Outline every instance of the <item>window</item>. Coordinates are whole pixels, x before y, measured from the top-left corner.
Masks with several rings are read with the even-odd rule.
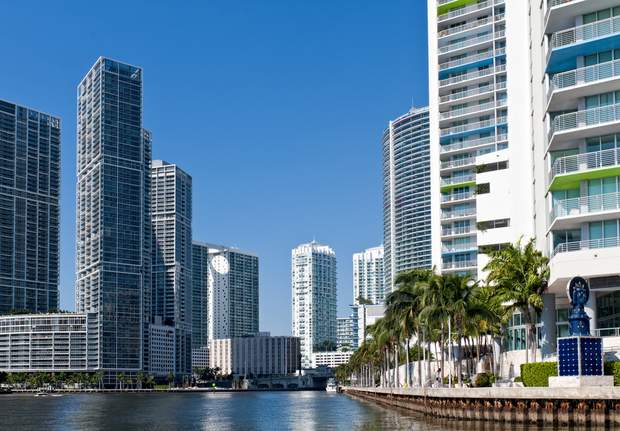
[[[499,162],[496,162],[482,165],[478,165],[476,168],[476,172],[479,173],[491,172],[492,171],[506,169],[508,168],[508,161],[503,161]]]
[[[498,219],[496,220],[484,221],[477,223],[477,229],[482,231],[492,229],[508,227],[510,224],[510,219]]]

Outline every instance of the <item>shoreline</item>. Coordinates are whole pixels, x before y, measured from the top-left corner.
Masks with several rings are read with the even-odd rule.
[[[13,389],[9,392],[0,393],[0,400],[2,395],[33,394],[40,392],[45,392],[49,394],[117,394],[121,393],[126,394],[136,393],[141,394],[169,394],[174,393],[178,394],[197,393],[233,393],[256,392],[294,392],[321,391],[321,389],[307,388],[299,389],[277,388],[234,389],[230,388],[172,388],[170,389],[55,389],[51,391],[47,391],[39,389]]]

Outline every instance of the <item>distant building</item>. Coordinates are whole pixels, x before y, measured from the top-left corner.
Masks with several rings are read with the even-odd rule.
[[[7,372],[78,372],[95,371],[90,368],[87,360],[89,353],[97,353],[89,351],[89,343],[94,315],[88,315],[81,313],[56,313],[52,314],[20,315],[0,316],[0,371]]]
[[[35,313],[54,311],[58,309],[59,249],[59,194],[60,172],[60,145],[61,131],[59,118],[8,102],[0,100],[0,233],[0,314],[6,314],[14,310],[22,310]]]
[[[207,307],[207,340],[254,335],[258,333],[259,310],[259,268],[258,257],[254,254],[230,247],[210,244],[202,244],[207,250],[208,259],[207,276],[207,299],[203,300]],[[194,242],[194,249],[198,243]]]
[[[209,264],[208,251],[208,245],[193,241],[192,246],[192,349],[198,349],[208,345],[208,269]]]
[[[357,321],[354,321],[353,316],[347,317],[341,317],[337,318],[337,337],[336,348],[339,350],[344,349],[355,350],[357,347]]]
[[[166,376],[170,373],[174,374],[178,369],[176,361],[177,357],[176,350],[176,331],[174,325],[163,325],[160,317],[156,317],[155,322],[149,326],[150,346],[150,373],[158,377]]]
[[[292,323],[293,335],[301,339],[302,367],[307,368],[312,367],[312,354],[315,349],[325,349],[332,350],[336,347],[337,337],[337,314],[336,257],[331,247],[314,242],[303,244],[292,250]]]
[[[349,361],[354,352],[352,351],[330,351],[328,352],[317,352],[313,354],[313,366],[318,367],[325,366],[330,368],[334,368],[340,365],[345,364]]]
[[[228,374],[257,377],[275,375],[285,375],[294,373],[300,369],[300,341],[298,337],[282,336],[271,336],[267,333],[260,333],[259,335],[253,336],[209,340],[209,359],[211,368],[219,367],[224,375]]]
[[[209,354],[209,350],[208,346],[192,349],[192,366],[194,370],[198,368],[205,368],[210,367]]]
[[[152,261],[152,315],[154,319],[160,318],[164,324],[173,326],[175,330],[175,374],[191,374],[192,287],[192,178],[176,165],[160,160],[153,160],[151,167],[151,215],[153,232]]]
[[[359,305],[357,306],[353,306],[353,314],[355,322],[357,326],[358,347],[366,340],[370,339],[368,332],[368,326],[372,325],[384,316],[385,312],[385,305]]]
[[[385,284],[385,294],[391,293],[394,280],[398,273],[415,268],[432,268],[431,233],[431,176],[429,122],[429,108],[414,109],[390,122],[384,132],[382,140],[383,150],[384,258]]]
[[[366,249],[364,252],[353,254],[353,276],[354,304],[359,304],[361,298],[374,304],[384,304],[386,292],[385,290],[384,269],[384,250],[383,246]]]

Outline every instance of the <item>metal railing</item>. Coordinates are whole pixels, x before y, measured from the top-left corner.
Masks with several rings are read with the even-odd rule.
[[[613,77],[620,76],[620,60],[615,60],[590,66],[579,68],[554,75],[550,82],[548,94],[552,94],[557,89],[563,89],[610,78]]]
[[[550,139],[554,133],[578,128],[592,126],[605,123],[617,121],[620,119],[620,104],[616,104],[583,110],[559,115],[554,118],[549,131],[550,135],[549,134]]]
[[[561,217],[582,215],[605,211],[620,210],[620,193],[615,192],[613,193],[606,193],[559,200],[554,203],[553,208],[553,218]]]
[[[442,154],[448,152],[462,150],[480,146],[484,146],[493,144],[507,140],[507,134],[500,134],[495,137],[494,136],[476,139],[471,140],[467,140],[447,145],[440,146],[440,151]]]
[[[620,238],[616,237],[612,237],[610,238],[600,239],[579,241],[569,242],[559,244],[555,247],[554,251],[554,255],[561,253],[577,251],[591,249],[596,249],[614,247],[620,247]]]
[[[620,335],[620,328],[618,327],[614,327],[610,328],[598,328],[593,330],[593,334],[594,336],[603,337],[619,337]]]
[[[443,37],[448,36],[462,32],[468,30],[473,29],[487,25],[493,23],[494,21],[490,16],[486,18],[472,21],[458,26],[452,27],[442,30],[438,32],[438,37]],[[496,17],[495,21],[500,20]]]
[[[462,234],[475,233],[471,226],[467,226],[463,227],[447,228],[442,229],[442,236],[460,235]]]
[[[499,48],[494,50],[492,49],[478,54],[470,55],[460,58],[453,60],[447,61],[439,64],[439,70],[443,70],[452,68],[457,66],[475,62],[481,60],[495,57],[501,55],[505,53],[505,48]]]
[[[472,47],[476,45],[496,39],[505,37],[505,32],[506,31],[502,30],[494,33],[490,33],[476,37],[453,43],[440,47],[439,46],[438,53],[441,54],[445,54],[457,50],[465,48]]]
[[[548,4],[548,8],[561,5],[571,2],[575,0],[549,0]]]
[[[504,98],[503,100],[499,100],[476,105],[469,106],[440,113],[440,120],[452,119],[463,115],[476,113],[498,107],[502,107],[506,105],[506,101]]]
[[[465,166],[475,164],[475,158],[473,157],[469,157],[465,158],[445,161],[441,162],[440,167],[440,169],[445,169],[462,167]]]
[[[467,261],[458,261],[446,262],[442,263],[442,269],[446,270],[455,269],[460,269],[472,267],[476,267],[477,265],[477,261],[475,260],[469,260]]]
[[[506,71],[506,65],[502,64],[497,66],[475,71],[460,75],[440,80],[438,85],[441,87],[445,86],[459,83],[474,79],[491,75],[495,73],[500,73]]]
[[[553,33],[550,44],[550,51],[564,46],[616,33],[620,31],[620,17],[612,17],[610,18],[583,25],[578,26]]]
[[[452,101],[456,101],[473,96],[492,92],[496,90],[502,90],[506,88],[506,82],[499,82],[495,85],[491,84],[485,86],[474,88],[470,90],[453,93],[446,95],[440,97],[440,103],[444,103]]]
[[[465,174],[467,175],[463,175],[446,178],[442,178],[441,181],[441,186],[445,186],[450,185],[464,183],[474,181],[476,177],[475,174]]]
[[[498,117],[497,121],[492,119],[470,123],[465,124],[452,127],[440,130],[440,136],[445,136],[458,133],[495,126],[496,124],[500,124],[506,122],[506,117]]]
[[[481,9],[489,7],[493,5],[493,2],[489,0],[483,2],[472,5],[467,7],[456,9],[449,11],[444,14],[438,16],[437,23],[456,17]]]
[[[620,164],[620,149],[616,148],[567,156],[556,159],[553,164],[551,171],[551,179],[558,175],[610,166],[615,166]]]
[[[476,214],[476,212],[475,208],[464,208],[466,209],[461,209],[449,211],[446,211],[442,212],[441,217],[442,220],[447,220],[461,217],[465,217],[472,216]]]
[[[449,246],[443,245],[441,251],[444,253],[450,253],[457,252],[470,251],[478,248],[475,242],[469,242],[467,243],[460,244],[456,244]]]

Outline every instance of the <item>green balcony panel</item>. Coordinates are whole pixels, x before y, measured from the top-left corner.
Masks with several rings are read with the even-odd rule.
[[[442,191],[440,192],[448,192],[452,190],[453,189],[461,187],[475,187],[476,184],[475,181],[466,181],[468,182],[456,183],[442,186],[440,190]]]
[[[454,1],[438,6],[437,11],[438,16],[442,15],[458,7],[474,4],[478,2],[478,0],[454,0]]]
[[[580,183],[581,181],[597,179],[614,176],[620,176],[620,166],[610,166],[601,168],[556,175],[553,179],[549,187],[549,191],[555,191],[579,188]]]

